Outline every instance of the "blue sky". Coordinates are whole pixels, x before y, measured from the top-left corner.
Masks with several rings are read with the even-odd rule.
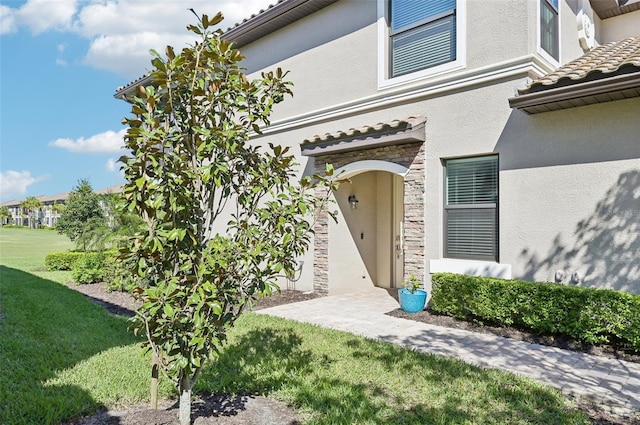
[[[150,63],[149,49],[163,50],[168,43],[178,50],[190,41],[185,26],[194,22],[195,17],[186,9],[193,8],[198,12],[213,15],[220,10],[225,14],[224,29],[272,4],[275,0],[49,0],[0,0],[0,202],[32,196],[53,195],[71,190],[80,179],[88,179],[95,190],[122,183],[124,179],[116,161],[121,155],[122,138],[125,128],[120,121],[129,114],[129,105],[114,98],[115,89],[144,74]]]

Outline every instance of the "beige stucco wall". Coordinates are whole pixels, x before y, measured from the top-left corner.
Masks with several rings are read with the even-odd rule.
[[[271,68],[280,67],[289,72],[288,79],[294,82],[294,98],[276,110],[273,117],[274,121],[306,112],[369,95],[376,91],[377,59],[376,1],[354,1],[346,0],[327,7],[259,41],[241,49],[246,58],[244,65],[249,73],[264,67]]]
[[[602,44],[612,41],[617,41],[632,36],[640,36],[640,10],[637,11],[602,20],[602,28],[600,32],[601,40],[600,40]]]
[[[530,0],[518,0],[510,1],[507,8],[503,0],[466,0],[467,26],[467,68],[471,69],[494,64],[513,58],[525,55],[529,52],[531,47],[530,42],[535,36],[535,15],[531,12],[536,10],[532,6]]]
[[[562,35],[560,42],[560,64],[563,64],[572,60],[584,54],[584,52],[580,46],[578,36],[577,14],[579,9],[579,0],[560,0],[560,31]]]
[[[580,284],[640,292],[640,266],[637,262],[640,246],[640,124],[637,118],[640,102],[638,98],[534,115],[529,115],[516,111],[512,113],[498,142],[496,150],[500,153],[500,221],[501,261],[513,264],[513,276],[532,280],[553,281],[556,270],[562,270],[568,276],[577,271],[583,279]]]
[[[378,1],[342,0],[241,49],[246,58],[244,64],[252,77],[258,77],[260,70],[279,67],[289,72],[288,77],[294,84],[295,97],[275,110],[272,122],[276,124],[309,113],[359,102],[370,102],[396,93],[398,88],[379,89],[378,68],[386,65],[378,60]],[[538,9],[536,0],[513,0],[506,8],[503,0],[463,0],[466,19],[466,37],[460,41],[466,45],[466,67],[447,75],[458,75],[462,78],[468,72],[537,53],[537,29]]]

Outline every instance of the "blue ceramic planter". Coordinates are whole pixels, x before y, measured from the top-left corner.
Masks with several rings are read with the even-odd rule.
[[[426,302],[427,295],[427,291],[421,289],[417,289],[413,294],[409,289],[403,288],[398,291],[400,306],[402,310],[408,313],[416,313],[424,310]]]

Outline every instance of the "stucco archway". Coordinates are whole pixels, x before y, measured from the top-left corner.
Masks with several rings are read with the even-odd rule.
[[[388,161],[374,160],[363,160],[361,161],[357,161],[343,166],[336,170],[336,174],[339,180],[347,179],[355,175],[371,171],[382,171],[394,174],[404,178],[409,170],[408,168],[400,164]]]

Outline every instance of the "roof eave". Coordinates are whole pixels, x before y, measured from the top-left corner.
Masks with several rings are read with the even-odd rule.
[[[281,0],[281,1],[249,19],[225,31],[222,36],[225,39],[234,43],[234,47],[237,48],[244,46],[270,33],[278,30],[289,24],[313,13],[331,4],[335,3],[340,0]]]
[[[640,0],[625,0],[625,2],[613,0],[591,0],[590,3],[592,8],[601,19],[606,19],[635,11],[640,9]]]
[[[152,81],[152,77],[149,75],[144,75],[136,81],[128,84],[128,85],[121,87],[117,89],[114,95],[115,98],[120,100],[129,101],[128,99],[134,92],[136,88],[141,85],[148,85]]]
[[[222,38],[233,43],[233,48],[239,48],[259,39],[319,10],[340,0],[281,0],[278,3],[244,21],[229,29],[222,34]],[[142,85],[148,85],[152,80],[148,74],[137,80],[117,89],[114,97],[118,99],[128,101],[128,98],[133,94],[136,87]]]
[[[640,96],[640,72],[625,74],[587,82],[578,83],[570,85],[517,96],[509,99],[509,104],[511,108],[519,109],[531,114],[592,104]]]

